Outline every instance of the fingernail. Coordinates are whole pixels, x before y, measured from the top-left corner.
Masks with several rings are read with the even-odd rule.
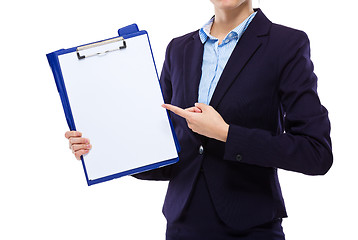
[[[87,147],[89,149],[91,149],[92,145],[91,147],[91,144],[88,144]]]

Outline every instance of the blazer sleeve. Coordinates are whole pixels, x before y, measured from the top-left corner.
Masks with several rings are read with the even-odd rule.
[[[313,71],[313,64],[310,58],[310,44],[307,35],[303,32],[297,31],[295,35],[285,48],[280,57],[279,68],[280,75],[279,88],[279,93],[284,122],[284,132],[279,135],[274,135],[268,131],[260,129],[250,129],[235,125],[230,125],[227,140],[225,147],[224,159],[231,161],[235,161],[267,167],[281,168],[287,170],[298,172],[310,175],[324,175],[330,168],[333,161],[333,156],[331,147],[330,130],[330,124],[327,110],[321,104],[317,92],[317,78]]]
[[[170,78],[170,53],[171,43],[173,42],[170,42],[167,48],[166,53],[165,59],[162,70],[160,78],[160,84],[164,100],[165,103],[169,103],[171,102],[172,92],[172,88]],[[162,167],[144,172],[132,175],[134,177],[138,179],[147,180],[170,180],[172,165],[167,165],[169,166]]]

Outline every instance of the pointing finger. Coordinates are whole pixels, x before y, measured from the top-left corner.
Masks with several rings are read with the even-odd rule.
[[[163,104],[162,107],[166,108],[166,109],[171,111],[176,114],[182,117],[187,119],[190,115],[190,112],[187,111],[183,109],[173,105],[169,104]]]

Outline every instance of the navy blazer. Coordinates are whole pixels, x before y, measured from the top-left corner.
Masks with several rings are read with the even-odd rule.
[[[313,175],[323,175],[330,169],[333,159],[331,148],[330,127],[327,110],[321,105],[317,92],[317,78],[313,71],[313,65],[310,59],[310,47],[308,37],[304,32],[273,23],[257,8],[257,14],[239,41],[228,61],[212,97],[210,103],[230,126],[226,143],[196,134],[188,128],[186,120],[172,113],[170,116],[180,144],[179,162],[173,165],[135,175],[137,178],[151,180],[169,180],[163,211],[169,223],[179,218],[188,200],[200,168],[204,169],[210,194],[219,217],[228,225],[240,231],[278,218],[286,217],[286,212],[277,174],[277,168]],[[168,46],[160,80],[165,102],[184,108],[193,106],[198,99],[198,91],[203,55],[203,45],[200,41],[198,31],[190,33],[172,40]],[[198,151],[201,145],[205,151]]]

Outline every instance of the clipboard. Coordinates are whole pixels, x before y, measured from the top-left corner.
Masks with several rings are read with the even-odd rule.
[[[121,177],[154,169],[176,163],[179,159],[178,154],[180,147],[172,124],[167,111],[161,106],[164,102],[157,71],[147,31],[140,31],[135,23],[118,30],[118,36],[104,40],[67,49],[61,49],[46,55],[53,74],[60,97],[67,122],[70,130],[78,130],[84,133],[86,137],[90,139],[93,147],[88,154],[80,156],[88,186]]]

